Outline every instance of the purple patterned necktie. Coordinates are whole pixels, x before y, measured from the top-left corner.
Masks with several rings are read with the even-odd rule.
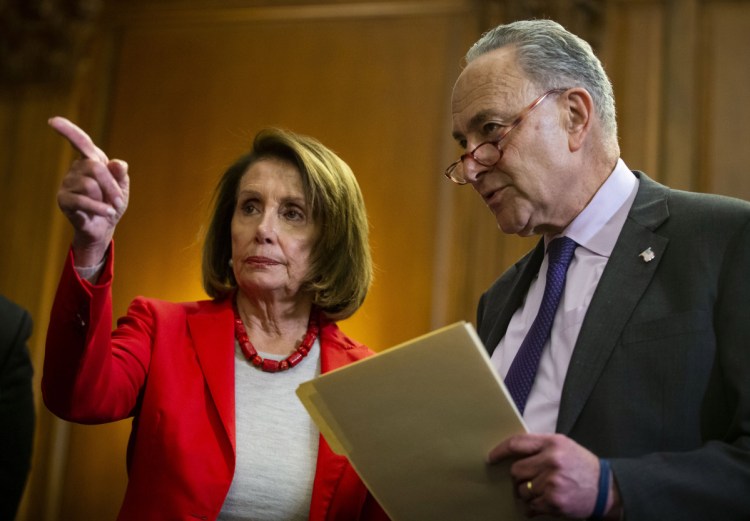
[[[519,411],[523,414],[528,396],[532,387],[544,345],[549,337],[556,312],[565,284],[567,270],[578,243],[567,237],[553,239],[548,246],[548,263],[546,283],[542,300],[538,313],[531,326],[515,357],[505,378],[505,383]]]

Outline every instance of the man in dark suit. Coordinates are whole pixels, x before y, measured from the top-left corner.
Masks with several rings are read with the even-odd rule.
[[[14,520],[30,468],[35,420],[35,414],[32,389],[32,379],[33,371],[26,343],[32,332],[32,321],[27,311],[0,295],[0,520]]]
[[[454,138],[466,153],[445,172],[454,182],[471,184],[484,200],[504,233],[543,236],[535,249],[504,273],[480,299],[477,329],[531,432],[499,441],[488,457],[491,463],[510,460],[516,492],[529,514],[576,518],[651,520],[746,520],[750,518],[750,276],[750,204],[730,198],[672,190],[627,167],[620,157],[612,87],[591,46],[550,20],[511,23],[489,31],[467,52],[467,64],[455,85],[452,100]],[[557,265],[557,251],[562,243],[570,261]],[[562,293],[558,303],[547,295]]]

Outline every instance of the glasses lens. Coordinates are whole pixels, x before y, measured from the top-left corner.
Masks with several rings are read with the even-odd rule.
[[[445,174],[449,179],[455,183],[460,184],[465,184],[466,182],[464,175],[463,161],[459,159],[459,161],[451,165],[446,169]]]
[[[500,160],[500,152],[497,143],[492,143],[488,142],[481,145],[474,151],[473,156],[478,163],[484,166],[493,166]]]
[[[465,163],[469,161],[469,157],[473,157],[473,160],[483,166],[487,167],[494,166],[502,156],[502,152],[498,148],[497,143],[488,142],[482,144],[474,150],[472,154],[463,156],[460,160],[448,167],[445,172],[446,177],[458,184],[467,184],[465,173]]]

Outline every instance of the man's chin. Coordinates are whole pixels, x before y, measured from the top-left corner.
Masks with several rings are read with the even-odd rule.
[[[536,234],[533,229],[527,222],[523,224],[516,221],[511,221],[503,220],[498,215],[497,221],[498,227],[504,234],[511,235],[517,235],[521,237],[528,237]]]

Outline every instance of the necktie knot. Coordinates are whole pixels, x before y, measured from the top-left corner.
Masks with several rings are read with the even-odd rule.
[[[563,265],[566,269],[572,259],[575,250],[578,245],[575,241],[568,237],[564,236],[553,239],[548,245],[549,265]]]

